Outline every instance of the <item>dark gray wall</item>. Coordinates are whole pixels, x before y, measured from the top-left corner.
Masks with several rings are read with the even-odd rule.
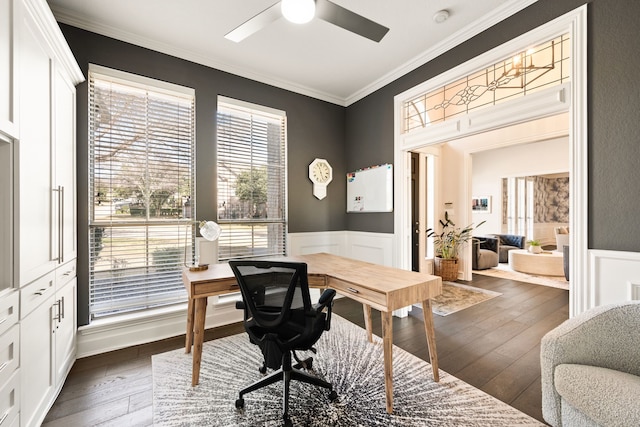
[[[636,77],[640,68],[637,33],[640,16],[640,2],[636,0],[540,0],[526,9],[408,74],[347,108],[346,150],[347,170],[361,167],[361,163],[384,163],[393,161],[393,96],[406,90],[549,21],[584,4],[588,4],[588,145],[589,167],[588,247],[607,250],[640,251],[640,229],[637,218],[640,207],[639,186],[640,182],[640,122],[637,115],[640,110],[640,85]],[[347,221],[348,229],[378,232],[393,232],[393,214],[349,215]]]
[[[60,25],[85,75],[89,62],[195,88],[197,100],[197,180],[199,200],[198,218],[213,218],[215,213],[215,99],[219,94],[281,109],[287,111],[289,128],[289,232],[348,230],[392,233],[393,229],[393,213],[346,214],[344,174],[348,171],[375,164],[393,163],[393,97],[402,92],[584,4],[588,4],[588,99],[589,207],[588,214],[589,248],[640,252],[640,230],[636,217],[640,209],[638,186],[640,182],[640,121],[636,118],[640,107],[640,86],[634,77],[640,67],[640,58],[637,54],[637,22],[640,18],[640,3],[636,0],[540,0],[526,9],[346,108],[337,106],[107,38],[68,26]],[[87,224],[87,137],[86,84],[78,86],[78,133],[79,223]],[[334,178],[325,200],[317,201],[311,194],[311,184],[307,178],[307,165],[316,157],[326,157],[334,167]],[[87,322],[87,231],[79,227],[79,324]]]
[[[288,206],[289,232],[325,231],[346,230],[346,186],[344,178],[346,172],[344,150],[345,108],[294,93],[105,37],[73,27],[61,24],[62,30],[86,78],[89,63],[100,65],[193,88],[196,92],[196,183],[198,195],[197,219],[216,219],[216,130],[215,121],[217,96],[222,95],[286,111],[288,123]],[[77,145],[78,181],[78,249],[78,317],[80,325],[88,323],[88,240],[87,227],[88,185],[88,155],[87,82],[77,86],[78,114]],[[329,185],[327,198],[319,202],[312,194],[312,184],[308,178],[308,166],[315,157],[326,158],[334,168],[334,181]]]

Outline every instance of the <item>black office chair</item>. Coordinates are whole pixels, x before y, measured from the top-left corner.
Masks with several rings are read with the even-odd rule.
[[[229,262],[240,287],[243,299],[236,304],[237,308],[244,310],[244,325],[251,342],[259,346],[264,356],[264,364],[259,372],[265,373],[267,368],[278,369],[271,374],[240,391],[235,408],[244,409],[244,395],[283,379],[283,416],[285,425],[292,425],[288,411],[288,403],[290,383],[291,379],[327,388],[330,392],[328,397],[332,402],[338,397],[330,383],[304,372],[299,368],[312,369],[312,357],[302,361],[295,355],[296,350],[310,350],[315,353],[313,346],[324,331],[330,329],[331,311],[335,290],[328,289],[323,292],[317,304],[311,305],[307,275],[307,265],[302,263],[267,261],[244,260]],[[298,363],[292,367],[292,355]]]

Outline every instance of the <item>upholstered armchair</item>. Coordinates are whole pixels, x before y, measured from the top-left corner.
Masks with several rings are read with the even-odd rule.
[[[525,249],[525,236],[508,234],[492,234],[491,236],[495,237],[499,239],[499,263],[508,263],[508,252],[513,249]]]
[[[640,301],[602,306],[586,311],[566,321],[543,337],[541,345],[542,411],[545,420],[554,427],[577,426],[581,427],[600,426],[640,426]]]
[[[494,237],[473,237],[472,254],[472,266],[473,270],[482,270],[498,266],[499,256],[499,239]]]

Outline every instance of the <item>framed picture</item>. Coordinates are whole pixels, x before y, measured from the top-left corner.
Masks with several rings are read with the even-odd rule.
[[[472,199],[472,213],[491,213],[491,196],[474,196]]]

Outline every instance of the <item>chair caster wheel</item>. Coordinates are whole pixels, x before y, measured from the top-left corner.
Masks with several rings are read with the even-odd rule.
[[[284,420],[284,426],[287,427],[293,427],[293,424],[291,420],[292,419],[286,418]]]
[[[306,370],[312,370],[313,364],[313,360],[312,358],[308,358],[304,363],[304,366]]]
[[[266,365],[259,368],[259,372],[262,374],[266,374],[267,370],[267,369]]]
[[[240,398],[235,401],[235,407],[238,409],[243,409],[244,407],[244,399],[242,398]]]
[[[336,391],[332,390],[329,395],[329,399],[332,403],[333,402],[338,398],[338,395]]]

